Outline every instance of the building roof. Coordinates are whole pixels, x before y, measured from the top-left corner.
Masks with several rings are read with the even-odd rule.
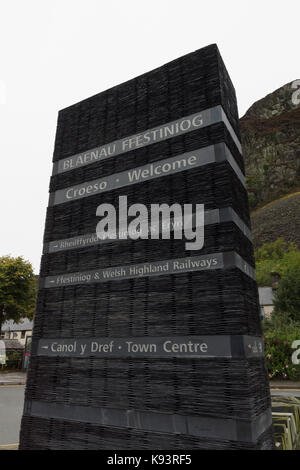
[[[272,287],[259,287],[259,298],[260,306],[273,306],[274,304],[274,296],[273,292]]]
[[[24,349],[24,347],[18,340],[14,339],[3,339],[0,341],[3,341],[5,346],[6,350],[17,349],[17,350],[22,349]]]
[[[27,318],[23,318],[19,323],[16,323],[12,320],[7,321],[3,323],[1,330],[2,332],[9,331],[31,331],[33,327],[33,321],[28,320]]]

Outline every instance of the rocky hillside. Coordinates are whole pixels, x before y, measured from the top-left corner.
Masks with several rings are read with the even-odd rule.
[[[280,237],[284,238],[287,242],[294,242],[300,249],[300,192],[284,197],[266,205],[262,208],[251,213],[252,233],[253,241],[255,249],[259,248],[262,244],[275,241]]]
[[[286,194],[300,190],[300,100],[295,98],[297,93],[292,87],[293,83],[300,85],[300,81],[285,85],[252,105],[240,121],[242,141],[246,170],[247,184],[249,193],[250,209],[255,209]]]

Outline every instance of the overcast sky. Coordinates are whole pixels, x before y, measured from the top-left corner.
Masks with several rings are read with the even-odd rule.
[[[182,55],[212,43],[217,43],[236,89],[241,117],[254,102],[288,82],[300,78],[299,63],[300,2],[296,0],[249,0],[150,0],[12,0],[8,1],[0,0],[0,189],[1,207],[0,254],[22,255],[32,263],[37,274],[39,269],[53,148],[58,110],[159,66]]]

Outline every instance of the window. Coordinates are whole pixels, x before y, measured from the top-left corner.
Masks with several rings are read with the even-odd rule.
[[[22,331],[21,334],[21,338],[24,339],[26,335],[26,331]]]

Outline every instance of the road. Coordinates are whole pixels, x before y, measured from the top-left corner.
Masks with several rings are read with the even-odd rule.
[[[12,386],[0,386],[0,450],[5,448],[8,444],[15,444],[19,442],[19,433],[22,414],[23,410],[24,394],[24,386]]]
[[[6,386],[0,386],[0,450],[8,448],[8,445],[16,445],[19,441],[19,431],[23,409],[24,393],[24,386],[20,385],[10,385]],[[274,395],[295,396],[300,398],[300,390],[279,390],[272,389],[271,393]]]

